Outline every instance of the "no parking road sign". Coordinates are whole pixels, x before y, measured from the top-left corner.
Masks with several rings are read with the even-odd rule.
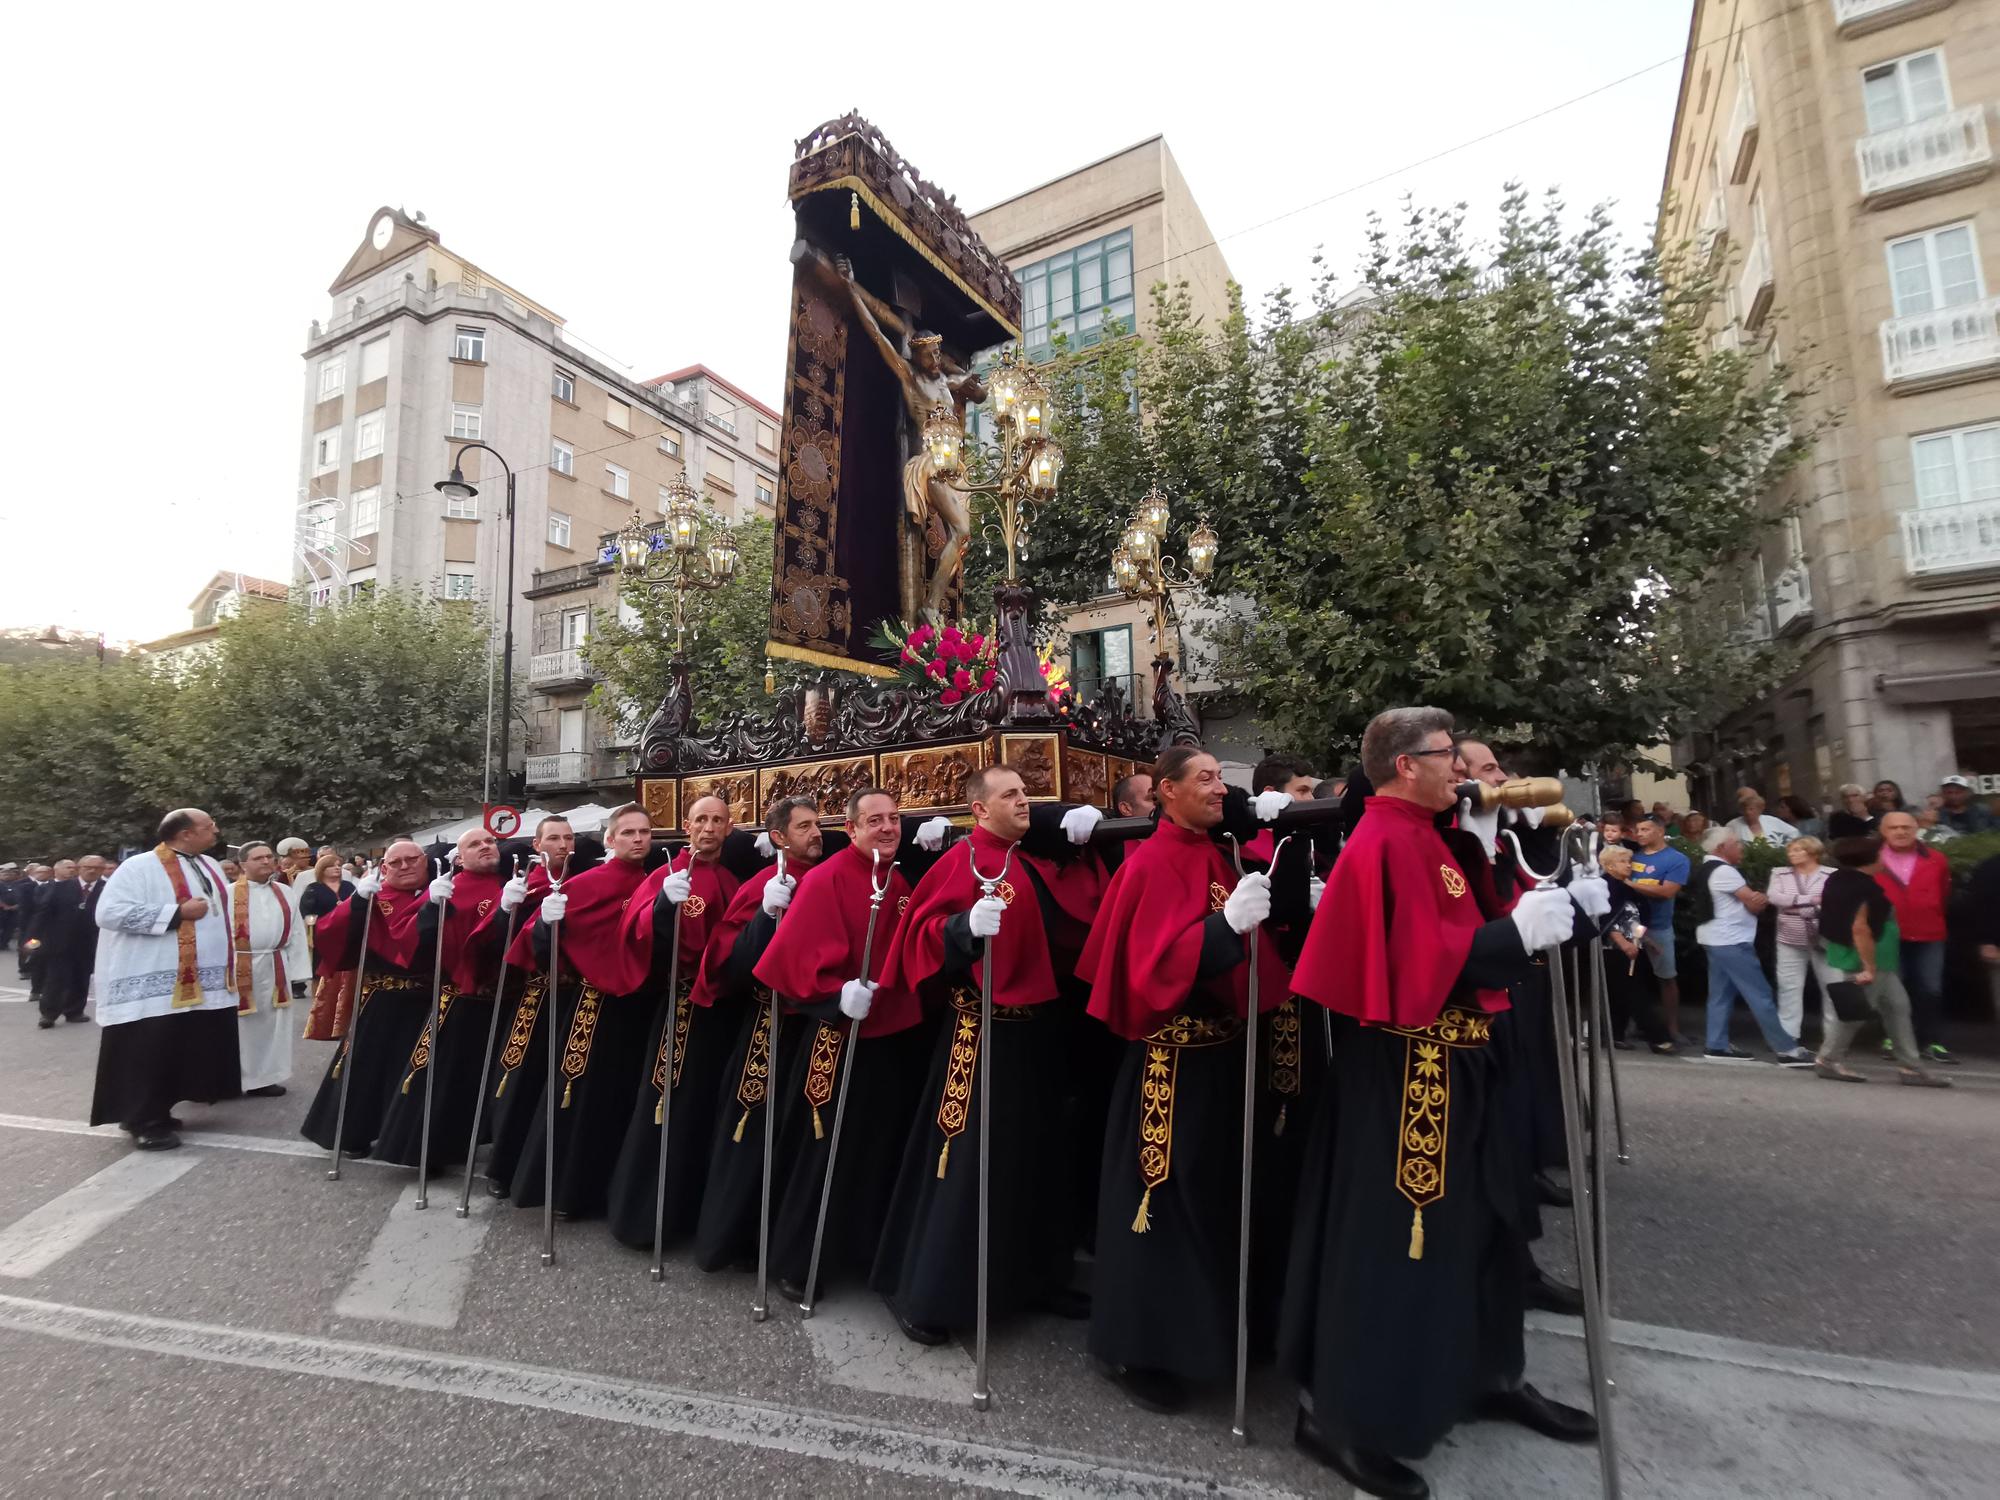
[[[504,839],[513,836],[521,827],[521,816],[518,809],[503,804],[487,806],[484,813],[484,827],[497,838]]]

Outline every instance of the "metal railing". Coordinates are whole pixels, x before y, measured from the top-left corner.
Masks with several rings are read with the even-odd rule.
[[[1794,625],[1809,619],[1813,611],[1809,569],[1804,558],[1794,558],[1772,585],[1770,591],[1770,606],[1774,629],[1781,634]]]
[[[1932,381],[2000,363],[2000,298],[1992,298],[1883,321],[1880,330],[1885,381],[1891,385],[1919,381]]]
[[[1904,511],[1900,516],[1907,571],[1914,577],[1968,569],[2000,567],[2000,500],[1983,500],[1943,506],[1928,506]]]
[[[1855,146],[1864,200],[1885,198],[1926,183],[1991,166],[1992,158],[1984,104],[1971,106],[1861,138]]]
[[[529,786],[557,786],[582,784],[587,778],[590,759],[590,752],[574,751],[528,756],[525,762],[525,780]]]
[[[1898,18],[1897,12],[1907,12],[1913,15],[1943,8],[1950,0],[1831,0],[1837,28],[1850,34],[1856,29],[1869,30],[1878,25],[1885,25]]]
[[[535,654],[531,659],[529,677],[531,685],[543,685],[560,682],[589,681],[592,675],[579,648],[569,648],[550,652]]]

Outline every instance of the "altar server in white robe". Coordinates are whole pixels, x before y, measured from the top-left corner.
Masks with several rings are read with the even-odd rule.
[[[289,1008],[293,999],[304,999],[311,974],[311,958],[296,898],[283,879],[273,848],[259,841],[242,846],[238,861],[243,873],[230,892],[234,963],[232,980],[238,999],[238,1036],[243,1094],[250,1097],[278,1097],[286,1094],[285,1082],[291,1076],[294,1026]]]
[[[95,978],[100,1047],[90,1123],[118,1122],[143,1150],[173,1149],[181,1144],[171,1109],[178,1101],[212,1102],[241,1093],[228,886],[218,865],[203,852],[216,844],[217,828],[209,814],[192,808],[173,811],[161,822],[156,849],[123,861],[107,881],[94,916],[100,931]]]

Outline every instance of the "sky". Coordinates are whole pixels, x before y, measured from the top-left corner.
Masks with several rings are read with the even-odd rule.
[[[551,5],[39,8],[13,23],[17,63],[0,110],[10,144],[9,346],[0,392],[12,421],[13,482],[0,491],[0,627],[51,625],[140,640],[186,627],[188,601],[217,569],[290,578],[307,324],[329,314],[328,286],[385,203],[424,213],[448,246],[563,316],[589,352],[642,378],[701,362],[775,406],[782,381],[791,219],[784,188],[796,138],[852,108],[870,118],[925,175],[971,212],[1162,132],[1252,306],[1279,284],[1307,285],[1317,251],[1339,270],[1359,264],[1369,214],[1464,201],[1487,224],[1507,180],[1560,189],[1576,211],[1605,200],[1631,240],[1651,232],[1690,14],[1687,0],[1438,0],[1412,5],[940,7],[878,2],[867,7]]]

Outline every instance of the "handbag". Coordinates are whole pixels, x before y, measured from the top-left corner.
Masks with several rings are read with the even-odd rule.
[[[1826,988],[1826,995],[1838,1020],[1845,1022],[1861,1022],[1870,1019],[1875,1013],[1864,986],[1852,980],[1831,982]]]

